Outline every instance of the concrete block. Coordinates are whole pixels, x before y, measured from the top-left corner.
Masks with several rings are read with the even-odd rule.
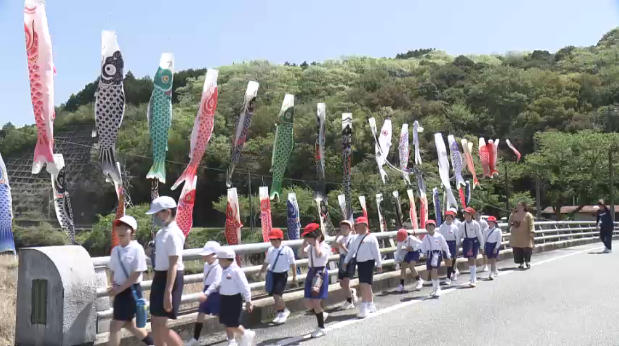
[[[57,247],[24,248],[19,251],[18,287],[17,296],[17,322],[15,340],[17,346],[68,346],[92,344],[96,338],[96,312],[95,308],[96,292],[96,283],[93,265],[90,256],[82,246],[55,246]]]

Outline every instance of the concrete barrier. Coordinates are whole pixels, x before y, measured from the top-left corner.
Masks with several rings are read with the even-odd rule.
[[[250,328],[270,319],[276,316],[272,298],[264,298],[255,301],[252,313],[243,312],[242,321],[243,325]],[[598,242],[597,238],[588,237],[547,243],[536,245],[533,252],[537,253]],[[170,321],[169,326],[177,332],[185,340],[191,339],[197,312],[180,316],[178,320]],[[377,292],[397,287],[400,279],[399,271],[390,271],[380,274],[374,274],[373,290]],[[305,311],[303,300],[304,292],[300,290],[286,293],[284,297],[287,307],[292,313]],[[326,302],[326,307],[335,307],[345,301],[345,293],[338,284],[331,284],[329,288],[329,296]],[[217,317],[207,317],[202,334],[211,334],[225,331],[223,326],[219,324]],[[140,346],[143,344],[124,329],[121,346]],[[504,249],[499,255],[499,261],[513,259],[512,249]],[[108,333],[98,334],[94,345],[102,346],[106,344],[108,339]],[[466,259],[459,258],[457,262],[457,267],[461,270],[469,269]],[[425,265],[415,267],[421,275],[425,276],[427,271]],[[350,287],[358,287],[358,279],[352,279]],[[442,267],[438,274],[445,275],[446,268]],[[482,260],[481,254],[477,260],[477,264],[481,266]],[[411,283],[410,275],[407,279],[407,283]],[[150,324],[147,324],[147,330],[150,330]],[[619,236],[614,236],[613,239],[619,239]]]

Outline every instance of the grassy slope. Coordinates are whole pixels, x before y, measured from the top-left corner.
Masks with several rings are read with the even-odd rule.
[[[17,277],[17,261],[12,255],[8,256],[0,255],[0,345],[14,345],[14,335],[16,316],[15,317],[16,301]]]

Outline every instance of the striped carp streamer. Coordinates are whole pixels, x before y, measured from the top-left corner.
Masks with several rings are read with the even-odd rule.
[[[57,162],[53,150],[54,143],[53,132],[53,123],[55,118],[54,95],[54,81],[55,67],[53,61],[52,47],[47,18],[45,0],[26,0],[24,8],[24,23],[26,47],[30,85],[31,98],[37,131],[37,141],[34,152],[32,174],[39,174],[45,164],[48,173],[57,175],[64,164],[64,160]]]
[[[413,136],[415,151],[415,163],[416,165],[420,165],[422,164],[421,155],[420,157],[419,132],[423,132],[424,128],[420,126],[418,121],[415,121],[413,125]]]
[[[367,218],[368,218],[368,223],[369,221],[367,207],[366,200],[365,196],[360,196],[358,197],[360,205],[362,209],[362,215]]]
[[[294,118],[294,96],[290,94],[286,94],[278,117],[279,121],[276,127],[275,140],[274,140],[270,172],[273,176],[270,198],[272,200],[276,198],[279,200],[279,196],[281,192],[281,186],[283,177],[291,154],[294,146],[293,128]]]
[[[420,228],[423,229],[425,228],[425,224],[428,219],[428,215],[429,211],[427,198],[426,193],[426,188],[425,183],[423,177],[423,173],[420,169],[415,169],[415,173],[417,180],[417,184],[420,197]]]
[[[407,185],[411,185],[408,169],[409,153],[409,141],[408,124],[403,124],[401,130],[401,131],[398,149],[399,149],[400,168],[402,171],[403,178]]]
[[[411,223],[414,229],[419,229],[419,224],[418,224],[416,207],[414,194],[412,189],[407,189],[407,193],[409,200],[409,217],[411,221]]]
[[[351,166],[352,162],[352,125],[353,127],[352,113],[342,113],[342,150],[343,172],[343,179],[345,203],[345,209],[342,210],[343,218],[353,222],[352,194],[352,189],[351,185],[352,175],[352,170]]]
[[[432,192],[433,196],[433,201],[435,212],[435,217],[437,224],[438,225],[442,224],[442,218],[441,205],[440,198],[438,190],[438,188],[433,188]]]
[[[246,140],[255,107],[257,94],[260,84],[254,81],[250,81],[247,86],[246,90],[241,114],[237,120],[234,135],[232,139],[230,162],[226,177],[226,183],[228,187],[232,187],[232,181],[231,183],[232,176],[235,166],[239,163],[242,150]]]
[[[117,195],[118,201],[116,212],[116,220],[120,218],[125,215],[125,195],[124,186],[113,181],[115,190]],[[119,239],[117,235],[115,223],[113,223],[112,232],[112,238],[111,236],[112,244],[111,249],[119,245]],[[116,168],[120,173],[120,164],[116,162]]]
[[[521,158],[521,154],[520,153],[513,145],[508,138],[507,140],[506,138],[506,143],[508,146],[514,153],[517,157],[517,162],[519,162]]]
[[[156,179],[165,185],[166,180],[165,161],[168,148],[168,133],[172,123],[172,93],[174,66],[174,57],[172,53],[163,53],[161,56],[159,66],[154,78],[153,85],[154,83],[153,91],[147,107],[147,117],[152,145],[153,164],[146,176],[147,179]]]
[[[196,196],[197,177],[196,175],[191,183],[187,183],[183,185],[183,189],[179,198],[177,212],[176,220],[179,227],[182,231],[186,238],[188,236],[191,230],[193,223],[193,213]]]
[[[473,178],[473,188],[480,185],[476,175],[476,172],[472,155],[473,149],[473,143],[463,138],[461,141],[462,146],[464,155],[469,172],[472,174]]]
[[[229,188],[227,192],[227,198],[228,198],[226,211],[225,236],[228,245],[237,245],[241,244],[241,230],[242,226],[240,215],[238,197],[236,188]],[[237,261],[239,266],[241,265],[240,258],[241,257],[237,256]]]
[[[445,189],[447,196],[447,200],[448,208],[452,206],[457,208],[457,204],[458,205],[450,185],[449,172],[450,167],[444,140],[441,133],[435,133],[434,137],[438,158],[438,163],[439,173],[440,179]]]
[[[300,238],[301,223],[300,222],[300,215],[298,203],[296,193],[291,192],[288,193],[287,206],[287,228],[289,240],[295,240]]]
[[[15,247],[14,238],[12,230],[12,219],[13,219],[11,190],[9,183],[6,166],[0,153],[0,254],[7,252],[11,252],[15,255]]]
[[[371,129],[373,135],[375,140],[375,156],[376,160],[383,183],[386,183],[387,174],[384,169],[384,165],[388,164],[387,159],[391,145],[392,137],[392,124],[390,118],[385,119],[384,123],[379,136],[377,136],[377,128],[375,118],[372,117],[368,119]]]
[[[479,155],[482,166],[483,172],[483,176],[486,177],[491,177],[490,162],[490,154],[484,138],[480,136],[479,141]]]
[[[498,158],[498,149],[499,139],[494,140],[494,142],[491,138],[488,142],[487,146],[489,155],[489,166],[490,170],[491,178],[499,174],[499,173],[496,167]]]
[[[260,186],[259,189],[260,206],[261,216],[261,223],[263,239],[264,242],[269,242],[269,235],[271,231],[272,227],[271,208],[268,187],[266,186]]]

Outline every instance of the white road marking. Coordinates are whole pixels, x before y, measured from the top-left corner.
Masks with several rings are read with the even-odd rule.
[[[357,323],[380,316],[387,313],[409,306],[420,303],[429,299],[438,299],[433,297],[428,296],[425,297],[404,302],[379,310],[376,312],[363,319],[352,317],[352,319],[333,324],[326,327],[327,331],[335,330]],[[568,257],[587,252],[603,249],[605,247],[595,247],[593,248],[589,248],[564,255],[533,263],[531,263],[531,266],[535,266],[551,262]],[[301,341],[306,340],[311,338],[311,334],[306,334],[299,337],[292,337],[288,339],[281,340],[277,343],[272,345],[282,346],[291,345],[297,345]],[[443,295],[459,290],[456,288],[449,288],[441,291]],[[512,273],[521,271],[513,270],[502,273],[499,277],[500,278]],[[483,281],[478,281],[478,285],[481,283],[486,283]],[[468,283],[462,284],[468,286]]]

